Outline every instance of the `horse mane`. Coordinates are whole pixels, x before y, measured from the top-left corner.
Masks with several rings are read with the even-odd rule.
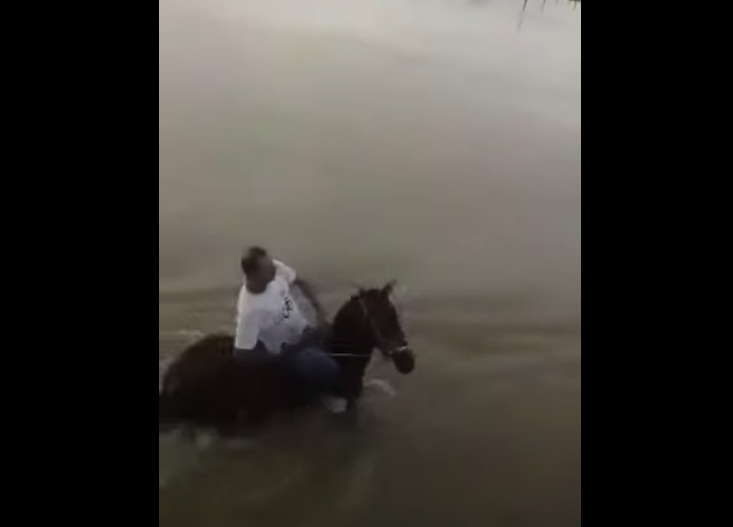
[[[348,301],[344,303],[333,318],[332,331],[335,338],[344,339],[348,337],[356,337],[363,333],[363,320],[360,315],[359,304],[361,297],[365,294],[362,289],[351,295]]]
[[[380,290],[376,288],[365,289],[360,287],[356,292],[351,295],[348,301],[343,304],[334,317],[332,329],[342,338],[351,336],[357,339],[363,339],[369,328],[364,325],[364,315],[361,308],[361,302],[373,295],[379,294]]]

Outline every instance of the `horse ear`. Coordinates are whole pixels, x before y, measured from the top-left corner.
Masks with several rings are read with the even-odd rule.
[[[382,288],[381,293],[384,297],[388,297],[392,294],[397,283],[396,280],[392,280],[389,282]]]
[[[350,285],[357,290],[357,296],[361,296],[365,293],[365,288],[363,284],[359,281],[352,281]]]

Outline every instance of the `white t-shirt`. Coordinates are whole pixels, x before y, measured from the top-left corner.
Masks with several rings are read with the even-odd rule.
[[[290,294],[290,285],[296,280],[296,271],[281,262],[274,260],[277,271],[275,278],[269,283],[265,291],[260,294],[253,294],[248,291],[245,284],[241,288],[238,301],[237,311],[235,345],[237,349],[254,349],[258,341],[262,341],[268,351],[275,354],[279,353],[284,343],[293,344],[300,339],[308,323]]]

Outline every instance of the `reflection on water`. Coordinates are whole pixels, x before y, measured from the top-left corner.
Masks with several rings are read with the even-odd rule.
[[[245,244],[262,243],[317,282],[331,311],[343,302],[356,282],[371,283],[399,277],[405,290],[399,300],[420,367],[408,378],[396,377],[393,369],[376,360],[369,376],[390,380],[396,395],[371,390],[356,423],[335,422],[318,412],[275,424],[245,442],[226,445],[202,432],[197,438],[164,435],[159,446],[160,525],[169,526],[487,525],[565,527],[580,525],[580,11],[563,2],[528,1],[521,30],[517,31],[522,1],[398,0],[160,0],[160,326],[159,355],[164,362],[202,332],[231,329],[238,282],[238,253]]]

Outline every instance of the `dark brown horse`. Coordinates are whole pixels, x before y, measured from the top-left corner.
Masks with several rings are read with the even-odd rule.
[[[233,355],[234,341],[231,335],[208,335],[187,348],[166,372],[159,398],[159,423],[165,427],[182,423],[213,427],[223,431],[229,431],[244,423],[259,422],[277,410],[293,408],[313,403],[318,397],[296,378],[281,360],[257,365],[237,358]],[[325,348],[335,359],[342,369],[343,393],[351,407],[361,395],[365,371],[371,359],[373,350],[377,349],[392,362],[400,373],[407,374],[415,368],[415,357],[409,347],[396,310],[390,298],[392,283],[380,289],[361,290],[347,301],[337,313],[325,340]]]

